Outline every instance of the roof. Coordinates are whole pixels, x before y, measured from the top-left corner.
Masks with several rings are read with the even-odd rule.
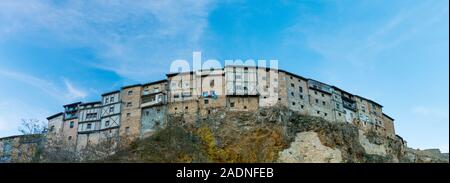
[[[124,86],[120,89],[125,89],[139,86],[143,86],[140,84],[135,84],[131,85]]]
[[[394,121],[394,119],[386,114],[384,112],[383,115],[384,116],[393,121]]]
[[[59,112],[59,113],[52,115],[48,117],[47,116],[47,120],[49,120],[55,118],[64,114],[63,112]]]
[[[116,93],[119,93],[120,91],[121,90],[116,90],[114,91],[108,92],[101,95],[102,97],[108,95]]]
[[[83,102],[74,102],[76,103],[67,104],[62,107],[65,107],[69,106],[78,105],[82,103]]]
[[[358,95],[353,95],[355,96],[363,99],[375,104],[381,107],[383,107],[383,106],[376,102],[372,100],[366,98]]]
[[[162,79],[164,80],[160,80],[156,81],[143,84],[144,85],[151,85],[158,84],[162,83],[167,82],[167,79]]]
[[[96,102],[92,102],[80,104],[80,106],[84,106],[97,104],[101,104],[101,101],[94,101]]]

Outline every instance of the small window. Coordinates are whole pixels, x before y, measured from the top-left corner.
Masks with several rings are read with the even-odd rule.
[[[291,104],[294,106],[297,104],[294,102]]]
[[[300,99],[303,99],[303,95],[300,95]]]
[[[148,116],[149,116],[150,112],[149,114],[149,111],[145,111],[145,115]]]
[[[126,106],[128,107],[132,107],[132,102],[128,102]]]
[[[317,111],[317,114],[320,114],[320,111]]]
[[[110,121],[108,120],[106,121],[105,122],[105,127],[108,127],[110,125]]]
[[[314,91],[314,94],[317,95],[317,91]]]
[[[301,105],[301,109],[305,108],[304,107],[304,105]]]
[[[174,110],[177,110],[177,107],[175,107]]]
[[[90,124],[87,124],[87,128],[86,126],[87,129],[91,129],[92,125],[93,124],[88,123]]]
[[[325,95],[323,94],[320,95],[323,97],[325,97]]]
[[[214,87],[215,83],[213,78],[210,82],[210,86],[211,88]]]
[[[130,117],[131,115],[131,113],[126,113],[126,117]]]
[[[291,92],[291,96],[295,96],[294,92]]]
[[[110,99],[111,103],[112,102],[114,101],[114,97],[113,95]]]
[[[319,100],[317,99],[314,100],[316,101],[314,102],[319,103]]]
[[[209,104],[209,100],[207,99],[205,99],[204,102],[204,104]]]
[[[299,91],[302,93],[303,92],[303,88],[301,87],[299,87]]]
[[[72,140],[72,136],[68,136],[68,140]]]
[[[292,83],[291,82],[291,87],[295,87],[296,86]]]
[[[322,103],[325,107],[326,103],[324,100]]]
[[[244,106],[244,109],[247,109],[247,106]]]
[[[74,126],[74,121],[71,121],[69,126],[71,127],[69,128],[73,128]]]
[[[128,93],[128,95],[132,95],[133,94],[133,90],[129,90]]]
[[[49,130],[50,132],[54,131],[55,126],[53,125],[52,125]]]
[[[208,110],[208,114],[211,114],[211,110]]]
[[[188,106],[186,106],[185,108],[187,111],[188,107]]]
[[[339,116],[341,116],[341,113],[338,113]]]
[[[230,102],[230,107],[235,107],[235,103],[233,101],[231,104]]]
[[[114,112],[114,106],[111,106],[109,110],[110,113]]]
[[[327,116],[327,113],[324,113],[324,116]]]

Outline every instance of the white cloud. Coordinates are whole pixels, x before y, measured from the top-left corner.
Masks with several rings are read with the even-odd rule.
[[[66,86],[67,91],[66,98],[69,100],[83,99],[87,96],[87,92],[82,90],[83,89],[77,88],[69,81],[70,80],[65,79],[64,82]]]
[[[86,47],[93,49],[99,61],[91,62],[86,64],[115,72],[120,75],[134,79],[143,79],[154,73],[156,74],[165,73],[168,69],[169,62],[176,58],[190,56],[192,51],[200,46],[201,35],[207,27],[207,17],[214,4],[213,0],[168,0],[164,1],[156,0],[138,0],[134,1],[118,0],[105,2],[99,0],[87,1],[69,0],[60,2],[36,0],[19,1],[15,0],[0,1],[0,36],[7,38],[19,36],[23,33],[31,33],[41,31],[54,35],[56,39],[67,41],[70,45]]]
[[[28,85],[38,89],[42,91],[48,95],[62,102],[65,102],[73,100],[81,99],[85,98],[88,94],[87,92],[81,89],[74,86],[70,80],[64,78],[64,83],[65,87],[61,87],[48,80],[43,79],[38,77],[16,71],[12,71],[0,70],[0,76],[6,77],[14,80]]]

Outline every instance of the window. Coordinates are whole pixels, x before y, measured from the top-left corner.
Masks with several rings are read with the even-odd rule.
[[[319,103],[319,100],[317,99],[314,100],[316,101],[314,102]]]
[[[129,90],[128,93],[128,95],[132,95],[133,94],[133,90]]]
[[[294,92],[291,92],[291,96],[294,96]]]
[[[338,113],[339,116],[341,116],[341,113]]]
[[[145,111],[145,115],[148,116],[149,116],[150,112],[149,114],[149,111]]]
[[[214,84],[214,80],[213,78],[210,82],[210,86],[211,88],[214,87],[215,83]]]
[[[92,124],[89,123],[89,125],[88,123],[86,129],[91,129]]]
[[[112,102],[114,101],[114,97],[113,95],[110,99],[111,103]]]
[[[68,140],[71,140],[72,138],[72,136],[68,136]]]
[[[302,93],[303,92],[303,88],[301,87],[299,87],[299,91]]]
[[[131,113],[126,113],[126,117],[130,117],[131,115]]]
[[[324,116],[327,116],[327,113],[324,113]]]
[[[74,126],[74,121],[71,121],[69,126],[71,127],[69,128],[73,128]]]
[[[129,132],[130,127],[126,127],[125,130],[125,132],[128,136]]]
[[[208,110],[208,114],[211,114],[211,110]]]
[[[314,94],[317,95],[317,91],[314,91]]]
[[[303,95],[300,95],[300,99],[303,99]]]
[[[235,107],[235,103],[233,102],[231,102],[230,105],[230,107]]]
[[[208,97],[208,95],[209,95],[207,91],[203,91],[205,92],[202,92],[202,96],[204,97]]]
[[[305,108],[304,107],[304,105],[301,105],[301,109]]]
[[[55,127],[56,126],[52,125],[49,130],[51,133],[54,129]]]
[[[321,94],[322,97],[325,97],[324,94]]]
[[[326,103],[324,100],[322,103],[325,107]]]
[[[177,107],[175,107],[174,110],[177,110]]]
[[[291,82],[291,87],[295,87],[296,86],[292,83]]]
[[[105,122],[105,127],[108,127],[110,125],[110,121],[108,120],[106,121]]]
[[[244,109],[247,109],[247,106],[244,106]]]
[[[340,109],[340,108],[339,104],[336,104],[336,108],[339,109]]]
[[[291,79],[293,79],[292,75],[290,78]]]
[[[111,106],[109,110],[110,113],[114,112],[114,106]]]
[[[109,98],[105,98],[105,103],[108,103],[109,102]]]
[[[320,111],[317,111],[317,114],[320,114]]]
[[[294,107],[296,103],[294,102],[292,104]]]
[[[186,106],[185,108],[187,111],[188,107],[188,106]]]
[[[179,98],[179,94],[175,94],[174,97],[175,98]]]
[[[204,102],[204,104],[209,104],[209,100],[207,99],[205,99]]]
[[[126,106],[129,107],[133,106],[132,105],[132,102],[128,102]]]

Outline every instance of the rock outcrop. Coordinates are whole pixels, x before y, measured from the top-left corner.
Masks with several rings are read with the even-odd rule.
[[[380,136],[375,133],[361,131],[353,124],[347,123],[326,121],[321,118],[302,115],[282,107],[272,107],[258,110],[257,112],[249,112],[217,111],[206,118],[199,118],[194,122],[180,124],[176,116],[169,116],[168,126],[155,132],[151,137],[136,141],[130,148],[116,154],[106,161],[157,162],[269,162],[342,163],[372,163],[419,162],[448,162],[448,155],[438,155],[434,150],[422,151],[407,149],[400,140]]]

